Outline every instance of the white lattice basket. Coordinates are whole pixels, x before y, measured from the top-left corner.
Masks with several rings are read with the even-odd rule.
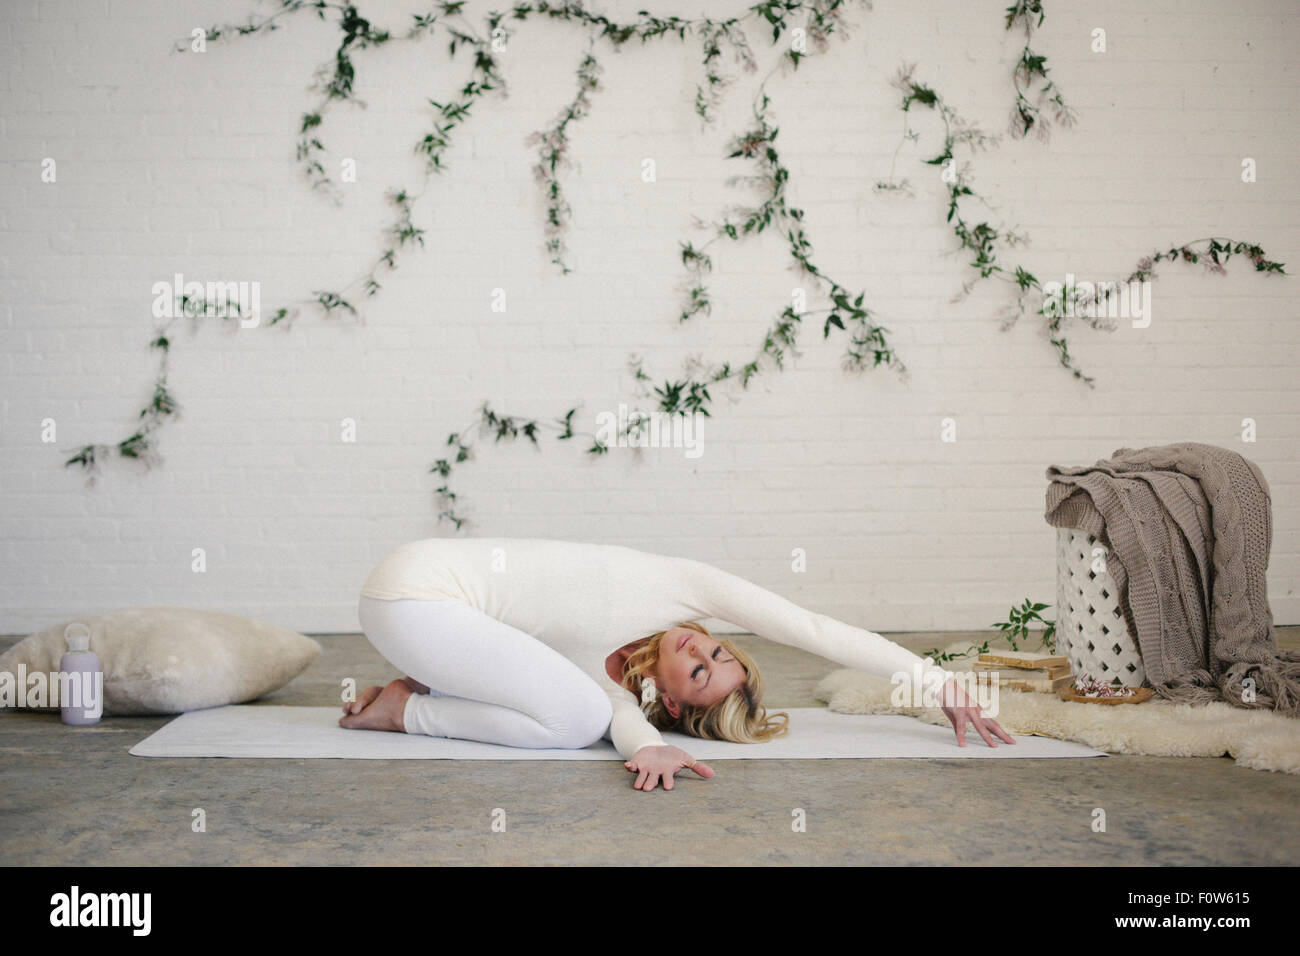
[[[1056,636],[1076,678],[1084,674],[1109,685],[1118,676],[1121,686],[1136,687],[1144,685],[1145,673],[1139,648],[1125,621],[1119,602],[1118,587],[1106,569],[1107,552],[1104,545],[1095,537],[1077,529],[1057,528],[1057,609]]]

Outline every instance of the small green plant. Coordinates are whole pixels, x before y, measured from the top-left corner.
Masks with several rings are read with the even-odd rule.
[[[1031,640],[1030,624],[1043,624],[1040,635],[1042,646],[1050,651],[1055,651],[1055,622],[1045,620],[1039,612],[1051,606],[1043,603],[1034,603],[1027,599],[1018,607],[1012,606],[1009,611],[1008,620],[990,625],[1000,629],[1011,645],[1013,650],[1020,650],[1018,642]]]
[[[921,656],[933,659],[937,663],[941,665],[950,661],[968,658],[973,654],[989,653],[991,640],[986,640],[978,645],[972,643],[967,650],[960,652],[949,652],[936,648],[921,652]]]
[[[1019,641],[1030,641],[1032,633],[1040,636],[1041,646],[1050,651],[1055,652],[1055,622],[1045,620],[1039,613],[1051,605],[1034,603],[1027,599],[1019,607],[1013,606],[1009,609],[1008,620],[990,625],[1000,629],[1014,650],[1020,651]],[[963,652],[949,652],[937,647],[922,652],[920,656],[931,658],[940,665],[950,661],[964,659],[974,655],[989,653],[992,637],[977,645],[973,643]],[[1037,629],[1031,631],[1029,624],[1043,624],[1041,631]]]

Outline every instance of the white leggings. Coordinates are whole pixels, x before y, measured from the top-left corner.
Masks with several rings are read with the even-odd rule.
[[[392,666],[430,688],[430,694],[412,693],[403,712],[406,732],[479,741],[516,747],[579,749],[593,744],[607,732],[612,716],[612,703],[607,693],[578,666],[542,642],[457,600],[379,600],[362,595],[359,600],[359,620],[367,639]]]

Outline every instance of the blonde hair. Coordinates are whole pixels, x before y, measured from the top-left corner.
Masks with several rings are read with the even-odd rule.
[[[789,714],[781,712],[770,715],[761,705],[763,680],[754,660],[728,640],[711,635],[703,626],[695,622],[683,622],[675,626],[689,629],[718,641],[741,665],[746,674],[745,681],[729,694],[711,706],[699,707],[681,702],[681,717],[674,717],[665,706],[661,695],[657,693],[653,701],[642,704],[642,710],[650,724],[661,730],[675,730],[700,738],[745,743],[761,743],[788,733]],[[622,685],[641,698],[644,679],[653,679],[661,642],[668,629],[651,635],[646,644],[632,652],[625,665]]]

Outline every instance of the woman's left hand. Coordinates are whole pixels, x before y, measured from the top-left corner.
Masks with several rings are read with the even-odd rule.
[[[941,709],[953,724],[959,746],[964,748],[967,722],[974,726],[988,746],[997,747],[990,731],[1009,744],[1016,744],[1015,740],[990,717],[984,715],[981,708],[965,694],[954,679],[949,679],[940,690]]]

